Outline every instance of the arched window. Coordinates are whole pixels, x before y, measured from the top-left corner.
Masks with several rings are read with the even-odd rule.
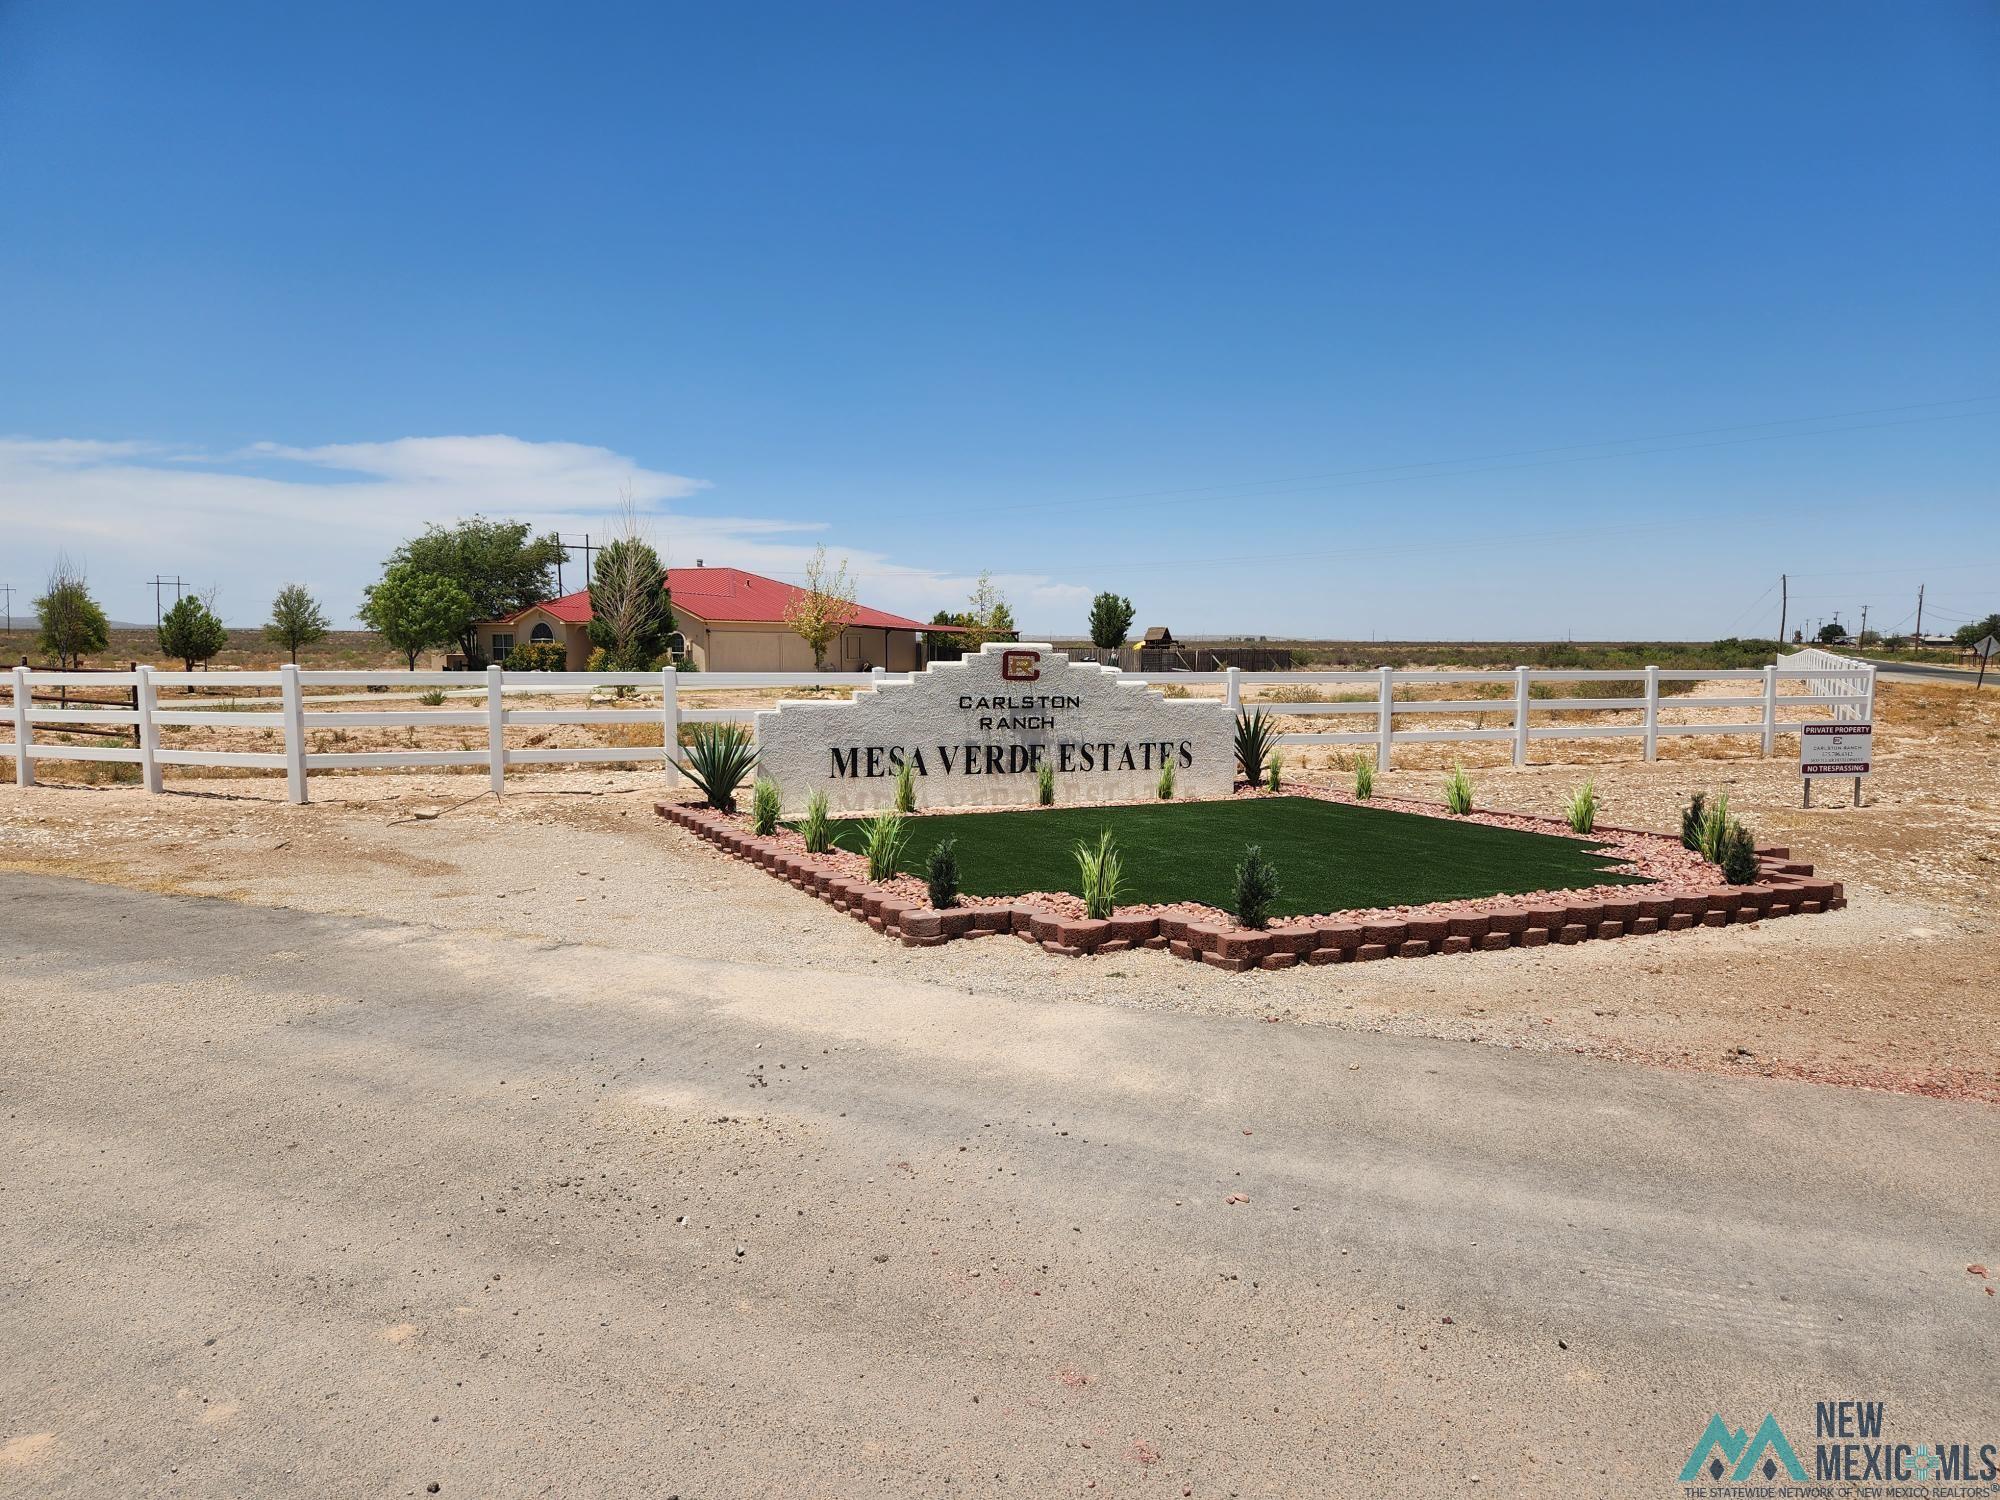
[[[551,642],[555,639],[551,627],[545,622],[538,622],[533,628],[530,635],[530,641],[536,643]]]

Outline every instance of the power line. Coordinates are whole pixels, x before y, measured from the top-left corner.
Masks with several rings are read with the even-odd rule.
[[[157,574],[155,578],[149,582],[155,591],[156,611],[156,631],[162,623],[162,609],[161,602],[163,589],[169,586],[174,587],[177,605],[180,601],[184,584],[179,575],[169,580]]]

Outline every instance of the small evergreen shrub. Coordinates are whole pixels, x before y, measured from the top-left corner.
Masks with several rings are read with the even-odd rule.
[[[832,834],[827,795],[823,792],[814,792],[809,797],[805,813],[798,826],[808,853],[823,854],[831,847]]]
[[[1079,839],[1074,848],[1079,869],[1080,889],[1087,919],[1100,920],[1111,917],[1123,892],[1122,861],[1110,829],[1106,827],[1094,847]]]
[[[1157,795],[1160,800],[1171,800],[1175,792],[1175,765],[1171,760],[1163,767],[1157,786]]]
[[[909,832],[907,816],[892,810],[886,810],[877,814],[862,825],[863,852],[867,862],[868,878],[873,881],[884,881],[896,875]]]
[[[1044,806],[1053,805],[1055,800],[1054,768],[1052,763],[1044,762],[1038,767],[1037,778],[1037,796],[1038,804]]]
[[[1239,710],[1235,728],[1235,756],[1243,775],[1253,788],[1262,784],[1265,777],[1265,763],[1273,748],[1276,733],[1275,724],[1261,709],[1251,711]]]
[[[1357,799],[1365,800],[1372,797],[1375,778],[1375,767],[1373,761],[1365,757],[1357,757],[1354,766],[1354,792]]]
[[[678,768],[703,794],[709,806],[728,812],[736,810],[735,793],[757,758],[749,727],[739,724],[703,721],[691,724],[685,758],[677,763]]]
[[[1753,883],[1758,876],[1759,866],[1752,832],[1739,820],[1732,820],[1720,863],[1727,883],[1737,885]]]
[[[1455,763],[1451,773],[1447,778],[1443,788],[1446,808],[1455,815],[1466,815],[1473,809],[1474,791],[1472,782],[1462,766]]]
[[[775,782],[767,778],[759,777],[753,785],[751,819],[753,832],[760,836],[768,836],[776,829],[780,812],[780,790]]]
[[[1273,750],[1268,759],[1266,786],[1269,791],[1275,793],[1281,791],[1281,781],[1283,756],[1281,751]]]
[[[1566,818],[1573,831],[1580,834],[1587,834],[1593,832],[1598,808],[1598,801],[1593,778],[1588,778],[1582,785],[1570,793],[1564,804]]]
[[[1235,914],[1244,927],[1261,928],[1267,925],[1271,909],[1279,892],[1276,868],[1257,844],[1246,847],[1245,855],[1236,872]]]
[[[1690,850],[1700,850],[1700,835],[1705,817],[1705,794],[1697,791],[1681,814],[1681,837],[1683,845]]]
[[[896,811],[904,813],[914,812],[916,805],[916,793],[913,768],[906,760],[898,769],[895,777],[894,804]]]
[[[958,905],[959,873],[954,838],[946,838],[933,848],[928,857],[926,869],[926,879],[930,903],[935,909],[947,909]]]

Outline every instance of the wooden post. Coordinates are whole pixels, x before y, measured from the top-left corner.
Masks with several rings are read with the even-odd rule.
[[[663,712],[663,742],[667,785],[679,785],[683,779],[677,765],[680,724],[676,668],[669,664],[662,672]]]
[[[281,667],[281,707],[285,745],[288,802],[302,806],[308,799],[305,737],[302,698],[297,665],[288,663]]]
[[[1645,669],[1644,746],[1644,759],[1651,763],[1657,759],[1660,696],[1659,692],[1660,670],[1656,665],[1648,665]]]
[[[1763,669],[1763,694],[1762,755],[1769,758],[1774,752],[1776,735],[1777,685],[1777,668],[1774,663]]]
[[[1513,766],[1522,767],[1527,764],[1530,740],[1530,669],[1526,666],[1518,666],[1515,670],[1516,682]]]
[[[1379,671],[1378,716],[1378,751],[1377,770],[1386,772],[1390,768],[1392,748],[1393,710],[1393,669],[1384,665]]]
[[[27,668],[22,664],[13,668],[15,750],[17,786],[28,787],[36,784],[31,752],[32,739],[31,712],[32,700]]]
[[[157,760],[158,730],[153,717],[157,704],[157,691],[148,665],[138,665],[135,669],[137,678],[134,694],[138,720],[136,728],[143,784],[147,792],[157,794],[163,791],[162,773]]]
[[[489,743],[490,787],[496,796],[504,795],[506,754],[505,745],[505,717],[503,691],[503,669],[496,663],[487,668],[487,692]]]

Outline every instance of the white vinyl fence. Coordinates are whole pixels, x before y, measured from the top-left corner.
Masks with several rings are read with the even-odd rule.
[[[134,672],[60,672],[14,667],[11,750],[18,786],[33,786],[38,761],[59,760],[137,764],[147,791],[160,792],[164,766],[208,766],[284,772],[290,801],[306,802],[310,774],[341,770],[485,767],[494,793],[504,794],[507,767],[557,763],[660,763],[669,781],[679,779],[669,756],[684,722],[753,722],[760,705],[682,709],[682,689],[858,688],[908,675],[839,673],[504,673],[365,671],[180,672],[139,667]],[[1825,707],[1836,720],[1872,719],[1875,667],[1813,649],[1762,669],[1432,671],[1387,669],[1363,672],[1176,672],[1133,675],[1156,686],[1219,686],[1230,709],[1243,707],[1245,688],[1372,689],[1367,700],[1246,700],[1277,714],[1372,720],[1355,730],[1282,734],[1279,744],[1375,745],[1378,766],[1388,768],[1395,744],[1511,740],[1513,764],[1524,765],[1533,740],[1593,737],[1637,737],[1650,761],[1662,736],[1759,735],[1764,755],[1796,724],[1779,721],[1778,707]],[[483,748],[313,751],[308,737],[313,731],[412,727],[486,729]],[[658,725],[662,746],[509,747],[508,727]],[[171,749],[159,741],[163,726],[275,731],[282,750]],[[508,697],[621,688],[658,690],[658,707],[510,707]],[[1662,723],[1661,683],[1743,683],[1740,695],[1665,698],[1666,706],[1754,711],[1724,723]],[[409,709],[344,701],[339,689],[441,690],[467,708]],[[177,700],[162,708],[161,689],[277,690],[248,709]],[[1493,683],[1508,682],[1509,697],[1399,700],[1397,689],[1416,685]],[[1535,697],[1536,684],[1642,681],[1642,697]],[[37,738],[37,726],[47,733],[136,728],[137,745],[80,745]],[[50,689],[135,689],[138,706],[50,702]],[[1536,712],[1632,711],[1640,722],[1534,724]],[[1428,715],[1507,714],[1508,726],[1472,728],[1408,727]],[[1804,694],[1779,694],[1780,683],[1803,682]]]

